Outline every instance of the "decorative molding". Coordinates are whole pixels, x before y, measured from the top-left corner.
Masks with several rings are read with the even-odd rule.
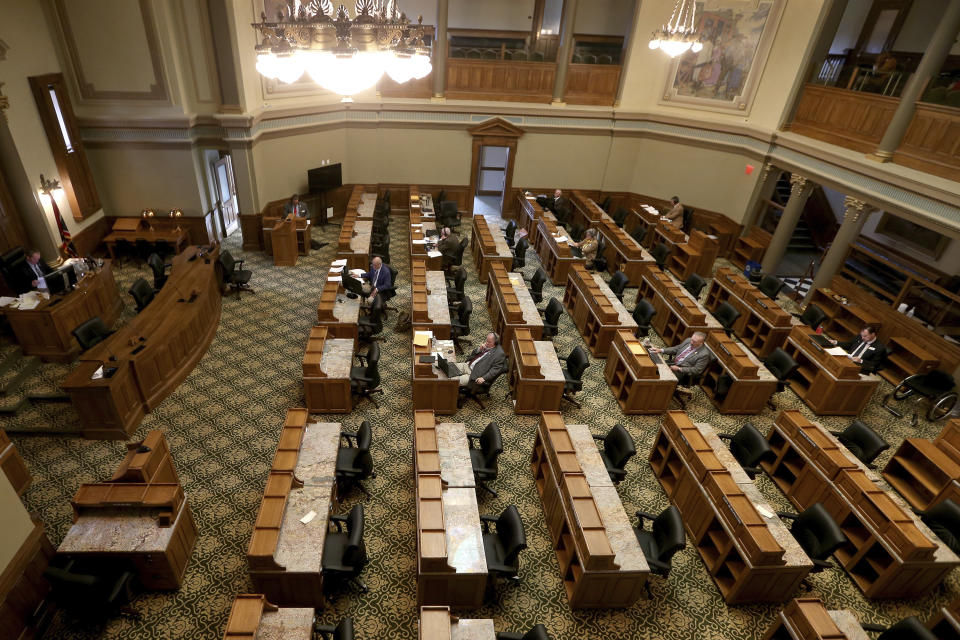
[[[861,216],[864,212],[869,213],[874,209],[865,201],[849,196],[844,196],[844,221],[845,223],[848,219],[855,223],[858,222]]]
[[[79,53],[65,5],[65,0],[54,0],[54,8],[62,29],[63,41],[69,62],[74,74],[80,97],[86,100],[115,100],[162,101],[169,104],[170,98],[167,88],[158,36],[155,26],[150,0],[138,0],[155,83],[150,85],[150,90],[146,92],[138,91],[98,91],[91,82],[87,79],[82,66]]]
[[[807,196],[811,193],[814,186],[814,183],[804,176],[797,173],[792,173],[790,177],[791,189],[791,198],[796,197],[802,197],[805,190]]]

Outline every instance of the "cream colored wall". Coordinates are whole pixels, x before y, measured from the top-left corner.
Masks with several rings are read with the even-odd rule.
[[[159,215],[173,208],[181,208],[186,216],[201,216],[204,212],[192,151],[188,148],[182,149],[161,149],[132,146],[87,148],[87,153],[104,209],[108,215],[117,216],[138,215],[143,208],[153,208]]]
[[[0,530],[0,574],[4,571],[27,538],[34,525],[25,507],[5,474],[0,472],[0,518],[4,523]]]
[[[953,238],[944,250],[939,259],[935,259],[919,252],[907,250],[912,258],[950,275],[960,274],[960,239]],[[905,250],[905,246],[898,243],[896,239],[876,232],[876,228],[883,216],[882,212],[877,211],[870,215],[863,227],[861,234],[884,245],[903,251]]]
[[[448,12],[448,28],[510,30],[526,31],[531,28],[535,2],[531,0],[484,0],[480,2],[473,0],[450,0]]]
[[[936,25],[946,10],[949,0],[924,0],[913,3],[893,47],[894,51],[921,52],[926,49]],[[951,50],[952,55],[960,54],[960,42],[955,42]]]
[[[830,48],[831,53],[839,54],[844,53],[846,49],[851,49],[855,47],[867,15],[872,5],[872,0],[849,0]]]
[[[539,187],[554,186],[571,188],[594,189],[601,188],[612,138],[606,135],[561,135],[549,133],[528,133],[519,139],[515,163],[513,185],[519,187],[530,186]]]
[[[625,36],[630,29],[634,0],[589,0],[591,1],[578,3],[574,32],[581,34],[608,35],[616,35]]]
[[[344,163],[344,171],[346,170],[345,143],[345,128],[316,132],[299,134],[293,137],[262,139],[254,146],[253,152],[257,175],[257,183],[261,206],[268,202],[289,196],[294,193],[303,193],[307,191],[307,170],[318,167],[325,161]]]

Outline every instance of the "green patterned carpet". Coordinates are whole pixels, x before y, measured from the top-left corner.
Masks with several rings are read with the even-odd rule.
[[[244,555],[286,409],[302,405],[301,358],[323,282],[325,269],[334,255],[338,226],[315,229],[314,238],[334,242],[290,268],[276,268],[264,255],[242,252],[238,232],[224,244],[255,273],[251,283],[257,294],[224,298],[220,328],[207,354],[181,386],[141,423],[137,439],[153,428],[164,431],[200,533],[181,589],[173,593],[144,593],[134,601],[144,621],[115,618],[101,628],[82,628],[60,615],[47,632],[47,638],[221,639],[234,595],[251,591]],[[628,610],[570,611],[528,464],[537,418],[513,415],[503,375],[485,412],[470,402],[453,418],[477,432],[490,421],[498,421],[505,438],[496,498],[480,493],[480,512],[495,514],[511,503],[519,506],[530,546],[521,556],[521,584],[515,588],[498,583],[497,602],[463,615],[493,619],[498,630],[524,631],[537,621],[544,624],[556,640],[588,638],[727,639],[761,638],[781,605],[726,607],[697,552],[690,545],[675,556],[670,579],[651,578],[652,600],[642,600]],[[379,409],[365,401],[349,416],[320,416],[353,431],[364,418],[374,426],[376,478],[366,483],[373,496],[365,501],[369,563],[361,577],[371,589],[367,594],[343,592],[321,614],[326,622],[353,615],[359,638],[411,640],[417,637],[413,484],[411,450],[410,335],[393,332],[396,314],[390,314],[380,363],[386,394],[378,397]],[[55,547],[72,524],[69,501],[80,483],[109,477],[123,457],[124,443],[19,433],[11,436],[33,475],[33,484],[23,497],[28,509],[40,517]],[[616,422],[625,424],[636,440],[638,451],[619,490],[627,514],[639,509],[657,512],[669,504],[646,461],[661,417],[624,417],[602,377],[603,360],[593,360],[585,375],[582,410],[563,404],[566,422],[589,424],[595,433],[604,433]],[[833,609],[850,608],[862,622],[890,623],[913,613],[925,620],[940,606],[960,596],[956,571],[930,596],[910,602],[868,602],[841,568],[811,576],[812,592]],[[904,437],[934,437],[940,427],[923,421],[915,429],[876,407],[889,385],[884,384],[862,418],[896,447]],[[76,417],[68,406],[49,404],[28,408],[17,417],[0,420],[1,427],[76,429]],[[395,305],[409,307],[409,261],[404,217],[396,217],[393,224],[393,263],[402,273]],[[474,303],[472,343],[479,343],[491,326],[468,251],[468,292]],[[733,433],[745,419],[717,415],[699,390],[689,405],[692,417]],[[53,390],[69,367],[45,364],[28,382],[29,390]],[[555,343],[563,357],[582,340],[566,315]],[[147,276],[147,268],[128,263],[116,273],[125,303],[131,303],[126,291],[137,276]],[[773,506],[786,509],[790,506],[772,483],[759,477],[758,486]],[[778,397],[780,408],[800,408],[810,419],[817,419],[789,390]],[[750,419],[765,432],[774,415],[767,411]],[[357,490],[338,507],[344,513],[363,496]],[[843,428],[850,419],[823,418],[827,428]],[[528,278],[539,264],[531,250],[525,271]],[[563,292],[547,283],[544,301]],[[632,310],[636,288],[627,290],[625,302]],[[877,461],[881,469],[892,454],[891,449]]]

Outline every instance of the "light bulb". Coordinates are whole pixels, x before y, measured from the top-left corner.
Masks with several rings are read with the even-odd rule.
[[[649,43],[648,47],[652,50],[656,50],[656,49],[660,48],[660,40],[658,39],[652,39]]]

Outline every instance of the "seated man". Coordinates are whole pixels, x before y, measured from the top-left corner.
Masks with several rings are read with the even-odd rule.
[[[298,194],[293,194],[289,201],[285,206],[284,212],[284,216],[292,214],[296,217],[308,217],[308,212],[306,204],[301,202]]]
[[[692,380],[703,372],[713,357],[709,349],[705,344],[706,335],[699,331],[693,333],[691,337],[672,347],[663,348],[651,347],[649,351],[673,356],[670,368],[677,376],[680,384],[688,385]]]
[[[444,227],[441,232],[440,240],[436,248],[443,254],[442,261],[445,269],[450,266],[459,249],[460,240],[456,234],[451,231],[450,227]]]
[[[593,263],[597,256],[599,245],[597,237],[597,228],[591,228],[586,231],[584,238],[579,242],[568,240],[569,246],[579,248],[582,257],[586,258],[588,268],[593,268]]]
[[[548,199],[546,208],[555,214],[556,214],[558,209],[569,208],[569,200],[562,195],[562,189],[556,189],[552,199]]]
[[[499,343],[499,336],[492,332],[486,335],[485,342],[474,350],[470,355],[466,364],[467,372],[458,377],[460,387],[467,387],[473,385],[481,385],[503,373],[507,370],[507,359],[505,353]],[[461,371],[465,368],[461,366]]]
[[[42,279],[53,272],[46,263],[42,261],[40,252],[34,250],[26,253],[26,259],[24,264],[21,268],[21,281],[25,283],[29,282],[32,288],[36,289],[45,284]]]
[[[379,289],[388,288],[392,286],[392,275],[389,269],[383,266],[382,258],[375,256],[371,262],[371,269],[367,272],[363,274],[363,278],[369,282],[369,290],[365,287],[364,292],[367,297],[367,302],[371,304],[376,296]]]
[[[844,349],[855,363],[860,364],[862,373],[874,373],[881,364],[885,356],[886,350],[883,344],[877,341],[877,328],[872,325],[867,325],[861,331],[858,336],[849,341],[840,343],[836,340],[830,341]]]
[[[671,200],[673,206],[664,217],[672,224],[677,227],[682,227],[683,223],[683,213],[684,209],[678,197],[679,196],[673,196]]]

